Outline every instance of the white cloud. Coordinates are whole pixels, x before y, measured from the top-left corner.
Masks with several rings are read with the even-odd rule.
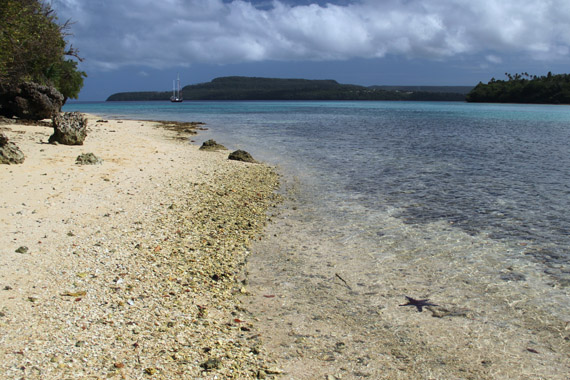
[[[311,5],[295,6],[275,0],[270,7],[266,2],[261,9],[245,1],[224,2],[220,0],[124,0],[118,1],[54,0],[53,5],[61,19],[71,18],[77,22],[72,26],[74,44],[91,66],[107,69],[136,64],[159,68],[184,65],[199,62],[222,64],[266,60],[335,60],[380,57],[390,54],[404,55],[410,58],[442,59],[463,54],[483,54],[489,63],[499,63],[503,54],[517,54],[532,59],[568,59],[570,43],[570,3],[566,0],[477,0],[388,0],[384,1],[362,0],[344,5]]]
[[[491,54],[485,57],[488,62],[497,64],[502,63],[502,58],[495,55]]]

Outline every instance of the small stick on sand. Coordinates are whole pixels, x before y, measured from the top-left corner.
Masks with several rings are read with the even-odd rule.
[[[349,289],[352,291],[352,289],[344,279],[337,273],[335,273],[335,276],[341,280],[348,288]]]

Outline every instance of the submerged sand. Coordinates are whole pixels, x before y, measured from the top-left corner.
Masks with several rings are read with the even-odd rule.
[[[540,265],[522,261],[518,265],[495,259],[510,248],[506,243],[467,234],[442,223],[420,227],[403,223],[400,219],[390,217],[373,221],[382,233],[373,239],[361,225],[351,226],[352,230],[340,231],[326,215],[319,216],[306,205],[293,182],[281,214],[266,228],[266,238],[256,243],[248,265],[252,296],[248,300],[248,306],[260,315],[260,332],[268,350],[284,372],[283,379],[308,380],[312,379],[343,380],[374,379],[460,379],[483,380],[508,379],[531,380],[541,379],[566,380],[570,371],[570,327],[566,289],[557,285],[541,286]],[[408,303],[406,296],[427,300],[425,307],[403,306]],[[524,269],[526,280],[518,277]]]
[[[277,372],[265,358],[253,324],[255,318],[240,307],[244,292],[242,270],[251,240],[258,238],[267,218],[267,209],[274,204],[278,176],[267,166],[226,160],[228,152],[204,152],[189,143],[192,126],[165,126],[152,122],[111,120],[102,122],[90,116],[88,136],[83,146],[50,145],[46,143],[53,129],[45,126],[10,124],[0,125],[1,130],[27,155],[22,165],[0,165],[0,366],[0,378],[51,379],[83,378],[96,379],[172,379],[255,378]],[[104,161],[99,165],[76,165],[76,157],[83,153],[92,153]]]

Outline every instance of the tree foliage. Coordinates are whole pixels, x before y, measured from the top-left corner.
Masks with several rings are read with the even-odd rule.
[[[83,84],[83,78],[87,75],[77,69],[77,62],[66,57],[74,57],[80,60],[75,49],[71,46],[67,47],[67,43],[65,39],[69,34],[70,22],[59,24],[56,14],[49,5],[40,0],[0,0],[0,84],[7,86],[16,86],[23,82],[33,82],[44,85],[51,85],[55,87],[67,98],[76,98]]]
[[[514,103],[566,104],[570,104],[570,74],[562,74],[554,75],[550,72],[545,76],[541,76],[531,75],[527,73],[515,74],[513,75],[505,72],[506,80],[497,80],[493,77],[486,85],[480,82],[467,96],[466,100],[470,102]]]

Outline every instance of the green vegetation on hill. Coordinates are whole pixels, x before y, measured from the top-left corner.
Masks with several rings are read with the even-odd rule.
[[[417,92],[424,93],[443,93],[462,94],[464,95],[470,92],[475,86],[410,86],[382,85],[380,86],[372,86],[369,88],[391,91]]]
[[[59,24],[56,15],[47,2],[39,0],[0,0],[0,89],[13,88],[25,82],[32,82],[43,85],[53,86],[66,98],[76,98],[83,84],[83,78],[87,75],[77,69],[77,62],[66,57],[74,57],[78,59],[77,50],[70,46],[66,48],[67,44],[65,38],[69,34],[70,22]]]
[[[246,77],[233,76],[217,78],[210,82],[187,86],[182,89],[182,95],[185,100],[428,100],[465,101],[464,94],[446,92],[406,91],[391,90],[347,84],[340,84],[333,80],[280,79],[272,78]],[[124,92],[111,95],[106,101],[168,100],[172,92]]]
[[[480,83],[467,95],[466,100],[470,102],[513,103],[567,104],[570,104],[570,75],[566,74],[553,75],[550,71],[546,76],[533,76],[526,73],[512,75],[506,72],[507,80],[497,80],[493,78],[486,84]]]

